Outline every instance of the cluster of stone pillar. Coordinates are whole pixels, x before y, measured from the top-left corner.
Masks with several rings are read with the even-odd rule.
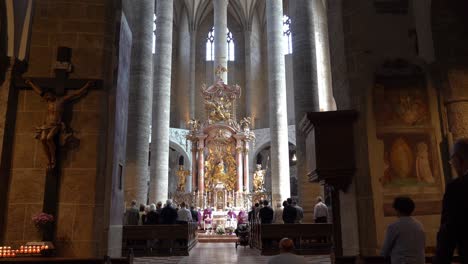
[[[290,196],[289,156],[288,137],[287,108],[285,73],[285,61],[283,51],[283,25],[282,21],[283,17],[283,4],[282,0],[270,0],[266,2],[267,37],[268,67],[268,76],[270,120],[271,150],[271,160],[272,194],[272,198],[275,203],[283,201]]]
[[[124,195],[127,205],[131,200],[135,200],[139,203],[146,204],[148,187],[149,173],[148,161],[149,157],[149,146],[150,128],[152,113],[151,109],[152,105],[153,83],[153,69],[152,52],[154,0],[141,0],[124,7],[130,9],[127,15],[132,32],[132,53],[130,73],[130,82],[129,97],[126,164],[125,175],[125,184]]]
[[[136,199],[140,202],[145,203],[147,180],[150,179],[149,194],[150,202],[163,201],[167,199],[168,191],[168,168],[170,101],[170,89],[171,77],[173,5],[172,1],[156,1],[156,48],[157,54],[154,58],[154,65],[151,64],[150,46],[144,43],[151,43],[150,39],[153,23],[151,13],[154,7],[154,1],[147,0],[136,2],[134,8],[140,15],[134,17],[132,27],[134,35],[134,49],[132,59],[132,84],[129,125],[127,170],[126,185],[126,199]],[[286,99],[285,67],[282,43],[283,31],[282,26],[283,9],[281,0],[266,1],[266,9],[268,45],[268,64],[270,111],[270,119],[272,158],[272,191],[275,201],[281,201],[290,196],[289,163],[289,158],[287,112]],[[216,0],[212,2],[214,7],[215,53],[215,67],[221,66],[227,68],[227,45],[226,41],[228,0]],[[241,191],[243,183],[248,191],[249,185],[247,146],[238,146],[236,158],[241,167],[238,168],[238,184],[237,189]],[[193,146],[192,151],[193,162],[192,171],[198,166],[198,174],[196,178],[192,176],[192,186],[198,186],[201,192],[204,187],[204,177],[203,173],[204,159],[201,146]],[[191,78],[193,83],[195,68],[195,29],[191,30]],[[149,175],[147,167],[148,156],[147,154],[149,133],[148,128],[152,124],[151,166]],[[194,114],[194,88],[191,84],[190,103],[190,113]],[[227,72],[221,72],[220,76],[227,84]],[[151,70],[153,70],[153,80],[151,81]],[[152,111],[147,110],[152,103]],[[147,88],[152,86],[152,90]]]

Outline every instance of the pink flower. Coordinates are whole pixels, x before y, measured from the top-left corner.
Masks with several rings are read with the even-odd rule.
[[[45,226],[54,222],[54,216],[43,212],[40,213],[32,217],[32,220],[37,228],[44,228]]]

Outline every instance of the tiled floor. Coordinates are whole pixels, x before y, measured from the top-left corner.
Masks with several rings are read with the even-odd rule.
[[[266,263],[269,258],[268,256],[260,256],[259,251],[248,247],[238,247],[237,252],[233,243],[198,243],[196,247],[190,252],[190,256],[186,257],[162,257],[158,258],[154,257],[148,258],[136,258],[134,263],[139,264],[147,263],[154,264],[171,264],[179,263],[196,264],[201,263],[205,264],[218,263],[222,264],[235,263],[249,264],[250,263]],[[330,256],[306,256],[307,263],[322,264],[330,264]]]

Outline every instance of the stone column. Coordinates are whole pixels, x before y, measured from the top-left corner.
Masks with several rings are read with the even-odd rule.
[[[198,191],[203,194],[204,192],[204,161],[203,148],[199,148],[198,151]]]
[[[336,104],[333,96],[332,81],[329,45],[328,24],[325,2],[321,0],[313,0],[309,2],[312,4],[313,15],[314,33],[315,37],[316,59],[317,78],[319,90],[319,97],[322,97],[320,108],[323,111],[329,111],[336,110]]]
[[[244,152],[244,159],[243,170],[244,168],[243,177],[243,184],[245,192],[245,193],[249,193],[249,154],[248,156],[249,150],[249,142],[245,141]]]
[[[198,154],[198,191],[203,195],[205,190],[204,189],[204,162],[205,162],[204,158],[205,138],[208,136],[204,135],[203,135],[198,137],[198,144],[197,148]]]
[[[251,63],[251,29],[246,29],[244,32],[244,36],[245,42],[244,40],[245,52],[245,88],[244,88],[246,96],[246,115],[247,117],[251,117],[252,121],[254,121],[253,113],[252,112],[253,96],[252,82]]]
[[[11,167],[13,144],[13,133],[12,129],[7,129],[7,127],[14,127],[16,116],[18,100],[18,89],[12,86],[12,82],[16,74],[20,74],[15,70],[15,66],[17,63],[15,57],[5,58],[3,56],[5,65],[3,65],[3,60],[0,64],[0,67],[5,66],[7,71],[0,70],[0,74],[4,75],[4,80],[0,87],[0,174],[2,175],[0,178],[0,212],[4,213],[0,219],[0,234],[7,234],[7,218],[4,216],[8,209],[8,196],[9,180],[8,171]],[[0,239],[4,238],[2,235]]]
[[[192,173],[191,171],[192,177],[192,181],[191,190],[190,191],[194,192],[197,188],[197,152],[196,143],[193,143],[192,146],[191,150],[192,154]]]
[[[133,200],[143,204],[147,204],[147,197],[149,174],[148,160],[149,158],[149,140],[150,134],[152,98],[153,88],[153,72],[152,49],[153,27],[154,0],[143,0],[132,3],[131,27],[132,33],[132,53],[130,73],[129,105],[128,108],[128,128],[127,139],[126,162],[124,198],[128,205]]]
[[[152,150],[151,161],[150,202],[166,201],[168,194],[169,142],[170,99],[172,52],[173,7],[173,1],[160,0],[156,4],[156,44],[157,56],[154,56],[154,74],[152,120]]]
[[[191,30],[190,33],[190,79],[189,104],[190,102],[189,111],[189,118],[196,118],[195,115],[195,105],[196,91],[197,91],[195,83],[196,83],[196,34],[196,30]]]
[[[243,147],[237,147],[236,149],[236,153],[237,171],[237,186],[236,190],[237,192],[241,192],[243,189],[243,157],[242,153],[243,151]]]
[[[267,35],[268,73],[270,121],[271,144],[272,192],[273,200],[272,205],[282,201],[290,196],[289,156],[288,141],[287,106],[287,97],[285,81],[285,64],[282,43],[283,31],[282,27],[283,9],[281,0],[267,0],[266,5]]]
[[[448,87],[446,104],[448,120],[449,131],[450,131],[453,142],[459,139],[464,138],[468,138],[468,70],[464,69],[448,69],[448,75],[449,87]]]
[[[227,10],[228,0],[213,0],[214,12],[214,32],[215,36],[214,45],[214,70],[219,66],[227,67],[227,43],[226,39],[227,35]],[[220,76],[222,80],[226,83],[228,83],[227,72],[223,72]],[[217,81],[217,77],[215,75],[214,79],[215,83]]]
[[[320,110],[319,102],[316,66],[315,40],[313,18],[312,1],[306,0],[295,1],[295,6],[291,6],[292,10],[292,32],[293,60],[295,105],[296,128],[300,128],[300,121],[306,112],[315,112]],[[299,202],[304,209],[304,222],[309,222],[313,220],[313,207],[315,202],[315,198],[321,193],[321,188],[319,184],[309,182],[307,174],[306,159],[306,146],[305,137],[300,129],[296,129],[296,149],[297,167],[298,189]]]

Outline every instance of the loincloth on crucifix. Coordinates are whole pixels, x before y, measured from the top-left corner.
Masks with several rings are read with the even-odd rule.
[[[79,143],[79,139],[75,137],[73,132],[71,129],[67,128],[66,124],[63,122],[59,122],[61,123],[51,124],[44,124],[40,126],[35,128],[36,132],[35,138],[39,140],[40,140],[44,137],[45,137],[55,130],[54,135],[54,136],[58,136],[58,142],[60,146],[70,145],[72,147],[76,147]]]

